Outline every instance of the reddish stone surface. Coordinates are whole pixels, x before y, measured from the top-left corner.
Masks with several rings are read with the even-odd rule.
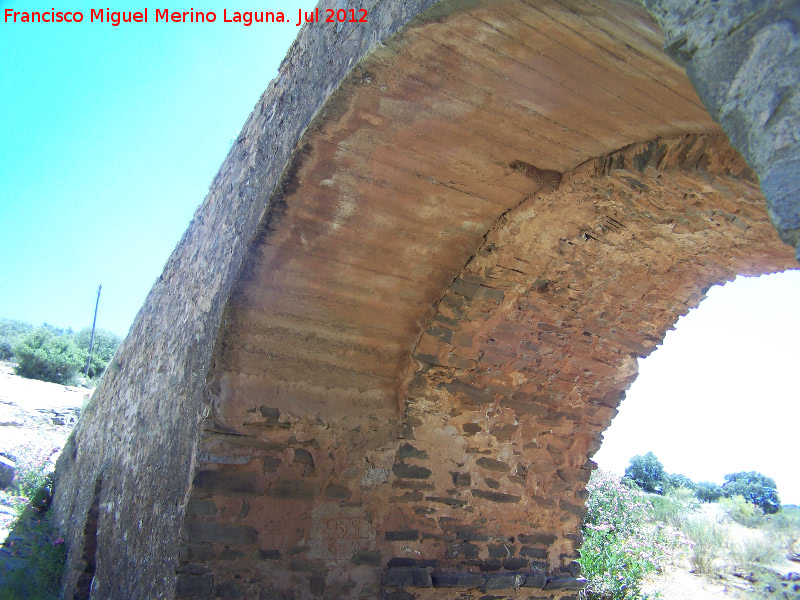
[[[350,598],[375,589],[411,589],[422,598],[442,597],[444,587],[471,590],[505,589],[524,598],[537,580],[545,590],[564,595],[580,584],[576,563],[586,483],[595,464],[590,460],[637,371],[637,359],[650,353],[673,323],[701,300],[705,289],[741,274],[759,274],[793,267],[790,249],[779,241],[766,216],[763,199],[742,160],[727,145],[723,137],[686,137],[674,140],[657,140],[589,161],[564,175],[558,188],[534,193],[503,214],[440,298],[412,354],[411,369],[398,391],[401,419],[342,403],[336,415],[305,416],[308,404],[262,405],[278,398],[274,389],[235,388],[248,374],[230,372],[239,357],[253,334],[232,326],[219,341],[217,369],[210,374],[210,392],[220,394],[201,441],[202,468],[196,476],[191,505],[204,508],[187,517],[187,544],[206,544],[214,555],[195,566],[188,560],[182,569],[212,572],[216,583],[250,581],[252,591],[265,584],[311,597],[315,584],[348,581]],[[267,358],[261,364],[266,373],[272,364]]]

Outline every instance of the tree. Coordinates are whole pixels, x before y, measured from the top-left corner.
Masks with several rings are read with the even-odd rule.
[[[92,354],[90,362],[88,374],[90,378],[95,378],[102,374],[106,367],[113,357],[122,340],[122,337],[103,329],[96,329],[92,349]],[[74,338],[77,345],[84,353],[84,361],[82,369],[85,368],[86,355],[88,355],[91,338],[91,328],[87,327],[74,335]]]
[[[85,360],[85,355],[69,335],[58,335],[53,328],[45,325],[34,330],[28,334],[13,346],[13,351],[17,358],[18,365],[15,369],[15,373],[24,377],[62,384],[69,384],[74,382],[76,376]]]
[[[723,490],[721,486],[715,483],[706,481],[701,481],[696,484],[694,489],[695,495],[700,502],[708,503],[715,502],[722,496]]]
[[[637,455],[632,458],[629,465],[625,471],[625,477],[630,478],[637,486],[646,491],[653,493],[663,493],[666,483],[665,479],[666,475],[663,465],[651,451],[643,455]]]
[[[11,319],[0,319],[0,360],[9,360],[14,357],[13,346],[23,337],[33,330],[33,325],[22,321]]]
[[[665,482],[669,488],[677,489],[682,487],[690,490],[694,490],[695,486],[691,479],[684,475],[680,474],[665,474]]]
[[[781,506],[776,484],[774,480],[758,472],[750,471],[748,472],[739,472],[725,475],[725,481],[722,487],[723,495],[728,498],[739,495],[749,502],[762,509],[765,514],[772,514],[778,512]]]

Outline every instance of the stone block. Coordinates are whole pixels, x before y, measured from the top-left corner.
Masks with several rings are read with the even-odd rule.
[[[216,597],[222,600],[235,600],[244,597],[244,592],[242,588],[234,583],[225,583],[217,586],[215,589],[215,593]]]
[[[262,496],[265,491],[265,485],[258,474],[238,471],[223,471],[201,470],[195,476],[193,485],[199,489],[221,495],[238,496]]]
[[[261,405],[259,409],[261,416],[266,419],[278,420],[280,417],[280,409],[272,407],[268,407]]]
[[[515,571],[527,569],[529,566],[529,561],[524,558],[517,557],[515,558],[509,558],[503,561],[503,566],[506,570],[511,571]]]
[[[0,489],[4,489],[11,484],[15,476],[15,462],[4,456],[0,455]]]
[[[438,568],[440,564],[440,561],[433,559],[417,559],[402,557],[393,557],[388,561],[387,566],[390,568],[407,568],[411,567],[424,568],[429,567]]]
[[[231,525],[193,519],[187,519],[185,524],[190,540],[197,542],[206,542],[236,545],[243,545],[254,544],[258,537],[258,531],[254,528],[249,526]]]
[[[542,548],[536,548],[529,546],[523,546],[520,551],[520,555],[526,557],[531,558],[546,559],[548,554],[547,550]]]
[[[440,497],[432,496],[428,496],[424,498],[427,501],[443,504],[454,507],[462,507],[468,505],[468,502],[463,500],[452,498]]]
[[[481,571],[486,572],[490,572],[499,571],[502,566],[502,562],[498,559],[494,558],[490,558],[479,563],[479,567]]]
[[[513,495],[497,492],[480,490],[474,488],[471,492],[473,496],[479,498],[493,502],[500,503],[516,503],[520,502],[521,498],[520,496]]]
[[[281,554],[279,550],[275,549],[257,549],[253,554],[253,559],[261,561],[274,560],[278,560],[281,558]]]
[[[520,587],[525,581],[525,574],[499,573],[501,574],[489,574],[485,576],[485,583],[482,589],[487,590],[512,589]]]
[[[310,465],[314,465],[314,461],[313,457],[310,452],[302,448],[297,448],[294,452],[294,457],[293,461],[298,463]]]
[[[397,463],[392,466],[392,470],[397,477],[409,479],[426,479],[430,477],[433,472],[429,469],[415,465],[410,465],[402,463]]]
[[[533,544],[547,546],[552,545],[557,539],[556,535],[545,533],[538,533],[522,534],[518,536],[519,541],[525,544]]]
[[[408,588],[411,587],[432,587],[432,582],[430,572],[423,568],[396,568],[387,570],[384,576],[384,585],[390,587]]]
[[[453,485],[458,486],[463,486],[467,487],[471,485],[471,474],[469,473],[450,472],[451,477],[453,482]]]
[[[432,583],[433,587],[474,589],[481,587],[485,581],[485,575],[469,573],[442,573],[431,575]]]
[[[491,544],[488,548],[488,553],[491,558],[498,558],[502,559],[507,558],[512,556],[516,553],[516,549],[513,545],[505,544]]]
[[[269,496],[278,499],[284,499],[307,500],[314,499],[316,492],[314,485],[308,482],[300,480],[280,480],[271,485],[267,493]]]
[[[405,443],[400,446],[397,452],[396,457],[398,459],[410,458],[419,459],[428,459],[428,455],[426,451],[422,450],[419,450],[410,444]]]
[[[424,497],[423,493],[419,491],[412,491],[404,494],[392,496],[389,498],[390,502],[402,503],[406,503],[419,502],[423,501]]]
[[[349,500],[352,495],[352,491],[347,487],[335,484],[330,484],[326,489],[325,494],[327,498],[335,500]]]
[[[187,575],[179,574],[176,578],[176,599],[193,599],[206,597],[210,595],[213,588],[213,577],[210,575]]]
[[[419,540],[419,530],[401,530],[399,531],[385,531],[385,541],[415,541]]]
[[[183,562],[207,562],[213,560],[216,556],[214,551],[214,547],[210,544],[198,544],[186,543],[180,550],[179,558]]]
[[[362,477],[359,484],[361,488],[365,489],[372,488],[387,482],[389,477],[389,470],[381,468],[368,468]]]
[[[526,577],[522,587],[539,589],[543,589],[547,583],[546,571],[536,569],[526,574]]]
[[[381,566],[381,558],[379,553],[366,550],[357,550],[351,558],[351,563],[358,565],[370,566],[377,567]]]
[[[583,589],[588,585],[588,581],[583,578],[564,577],[562,578],[548,579],[543,589],[548,590],[557,590],[578,591]]]
[[[480,467],[491,471],[498,472],[510,472],[511,468],[508,464],[486,457],[481,457],[476,460],[476,465]]]
[[[195,498],[191,498],[186,505],[185,513],[186,515],[201,516],[207,516],[217,514],[217,507],[215,503],[209,500]]]

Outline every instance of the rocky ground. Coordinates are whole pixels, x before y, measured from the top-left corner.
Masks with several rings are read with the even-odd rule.
[[[85,388],[71,387],[22,378],[13,375],[13,366],[9,363],[0,362],[0,455],[13,462],[20,469],[48,462],[54,464],[60,451],[79,416],[81,408],[89,398],[91,391]],[[9,526],[15,514],[12,500],[7,494],[0,494],[0,555],[8,551]]]

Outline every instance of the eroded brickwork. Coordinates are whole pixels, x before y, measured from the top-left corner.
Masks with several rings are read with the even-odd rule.
[[[743,273],[769,272],[794,265],[768,226],[762,202],[743,164],[713,137],[721,132],[681,70],[662,50],[662,32],[641,8],[624,0],[444,0],[383,0],[371,4],[368,25],[305,28],[259,102],[140,313],[60,461],[54,508],[69,549],[63,596],[72,597],[78,585],[93,598],[287,598],[570,597],[580,584],[574,562],[588,461],[637,366],[676,318],[701,299],[705,287]],[[679,1],[646,1],[670,31],[670,52],[697,51],[691,71],[714,116],[749,155],[771,201],[770,213],[788,241],[797,241],[795,105],[791,91],[796,30],[790,2],[776,1],[748,22],[747,1],[698,2],[698,11],[672,13]],[[705,36],[710,15],[720,35]]]
[[[492,590],[516,598],[569,594],[581,585],[577,562],[585,485],[595,464],[590,460],[637,370],[637,359],[650,353],[679,316],[698,304],[707,288],[742,274],[759,274],[793,267],[790,250],[776,238],[750,170],[720,137],[689,137],[668,141],[658,140],[587,162],[506,212],[486,235],[483,243],[445,292],[416,347],[401,393],[402,419],[343,408],[338,416],[309,418],[268,404],[273,389],[236,391],[235,364],[253,369],[253,358],[240,344],[242,331],[232,327],[219,342],[208,385],[215,407],[204,422],[192,495],[188,503],[178,597],[193,597],[200,589],[210,597],[342,597],[440,598],[451,587],[464,597],[480,597]]]

